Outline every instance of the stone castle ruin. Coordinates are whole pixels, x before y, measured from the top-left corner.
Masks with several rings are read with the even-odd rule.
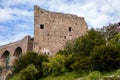
[[[21,40],[11,43],[1,46],[0,47],[0,67],[1,65],[5,67],[9,65],[10,66],[12,66],[13,65],[15,60],[17,59],[22,55],[28,51],[32,51],[33,47],[32,44],[33,46],[33,38],[29,37],[31,36],[27,36],[25,37]],[[10,64],[7,64],[8,63]]]
[[[59,50],[63,49],[67,41],[73,39],[77,38],[85,34],[88,29],[87,25],[84,19],[84,17],[79,17],[75,15],[67,14],[62,13],[52,12],[42,9],[37,6],[34,6],[34,38],[32,38],[29,36],[24,37],[23,39],[18,41],[1,46],[0,47],[0,65],[3,65],[4,67],[11,66],[13,65],[15,60],[17,59],[22,55],[29,51],[34,51],[39,53],[41,52],[47,54],[51,56],[54,56]]]
[[[62,13],[51,12],[38,8],[40,7],[35,6],[34,9],[35,10],[34,13],[34,43],[33,50],[37,52],[41,52],[45,53],[49,55],[55,55],[56,52],[58,52],[58,50],[63,49],[67,40],[69,40],[77,38],[83,35],[84,35],[87,30],[87,26],[86,22],[85,22],[83,17],[78,17],[75,15],[66,14]]]

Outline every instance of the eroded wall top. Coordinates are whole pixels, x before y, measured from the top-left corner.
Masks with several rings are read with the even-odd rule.
[[[33,42],[32,38],[29,36],[27,36],[22,39],[15,42],[10,43],[5,45],[0,46],[0,56],[2,56],[2,55],[5,51],[9,51],[10,55],[13,55],[15,51],[16,48],[20,47],[21,48],[23,53],[27,52],[28,51],[32,50],[32,47],[31,46],[33,46],[32,42]],[[30,47],[31,49],[28,48]]]

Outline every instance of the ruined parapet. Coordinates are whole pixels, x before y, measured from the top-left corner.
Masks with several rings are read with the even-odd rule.
[[[88,29],[87,25],[84,19],[84,17],[79,17],[75,15],[60,13],[56,12],[52,12],[42,9],[37,6],[34,6],[34,46],[33,50],[37,52],[41,52],[51,55],[55,55],[55,53],[59,51],[59,50],[64,48],[66,41],[77,38],[85,34]]]
[[[15,42],[10,43],[2,46],[0,46],[0,65],[6,66],[7,58],[9,58],[9,62],[8,62],[10,66],[12,66],[16,58],[17,58],[21,55],[22,55],[28,51],[32,51],[33,49],[32,50],[33,44],[33,39],[29,36],[27,36],[22,39]]]

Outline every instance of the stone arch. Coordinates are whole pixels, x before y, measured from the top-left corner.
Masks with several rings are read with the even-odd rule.
[[[10,53],[7,49],[2,55],[1,57],[2,63],[3,66],[7,68],[8,66],[9,68],[10,57]]]
[[[17,47],[14,52],[13,56],[17,59],[22,55],[22,48],[21,47]]]

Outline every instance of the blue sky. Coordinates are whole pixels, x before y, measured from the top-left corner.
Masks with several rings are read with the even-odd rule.
[[[101,27],[109,24],[110,23],[119,22],[120,20],[120,5],[119,7],[120,0],[0,0],[0,45],[3,45],[12,42],[16,41],[23,38],[24,36],[29,35],[34,36],[34,11],[33,9],[34,5],[37,5],[42,8],[50,11],[59,12],[67,13],[72,14],[76,14],[74,15],[85,17],[85,19],[88,25],[89,29],[93,27],[94,28],[101,28]]]

